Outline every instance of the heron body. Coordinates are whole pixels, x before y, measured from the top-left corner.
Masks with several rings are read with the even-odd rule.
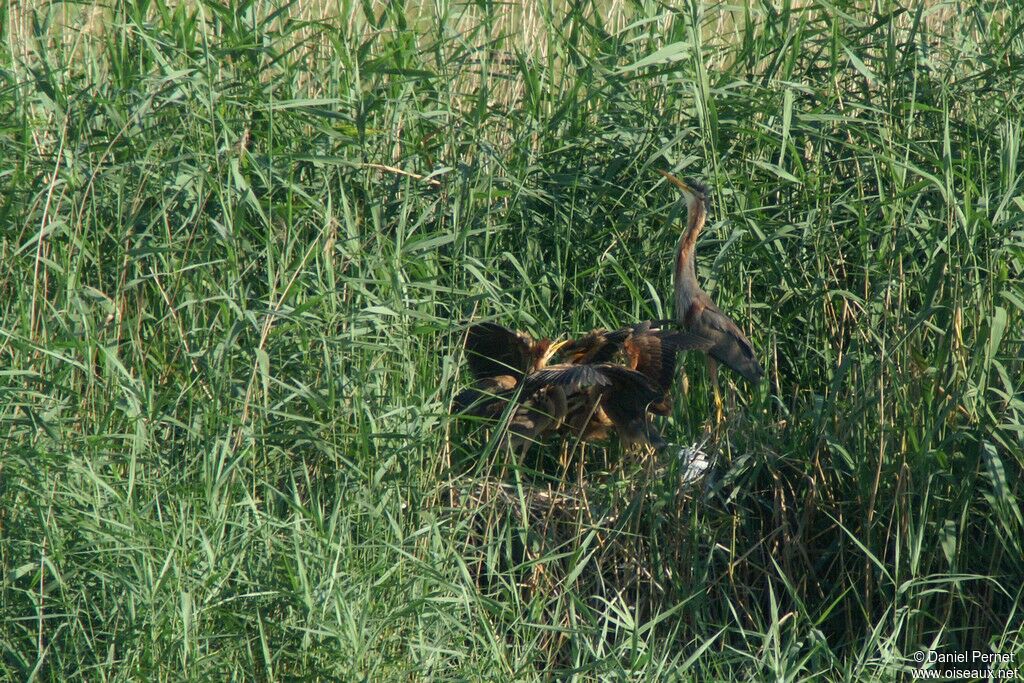
[[[707,188],[697,183],[688,184],[663,171],[658,172],[683,192],[687,205],[687,221],[677,248],[674,273],[675,313],[674,328],[661,321],[646,321],[616,330],[596,329],[576,339],[558,342],[532,337],[491,322],[473,324],[466,333],[465,352],[474,383],[456,396],[453,407],[458,413],[495,418],[509,411],[508,440],[515,450],[527,451],[532,443],[549,434],[566,430],[585,440],[602,439],[615,432],[626,447],[638,444],[660,448],[665,442],[650,423],[649,414],[670,414],[672,405],[670,391],[679,352],[698,349],[706,354],[716,405],[716,419],[721,422],[721,401],[717,380],[717,363],[723,363],[754,384],[760,381],[764,373],[747,338],[731,318],[719,309],[698,283],[694,249],[706,220]],[[552,364],[554,357],[561,356],[561,362]]]
[[[568,410],[566,388],[557,384],[543,385],[529,379],[546,366],[558,347],[547,339],[535,340],[525,333],[515,331],[495,323],[486,322],[472,325],[468,330],[465,344],[466,356],[475,383],[456,395],[453,407],[459,413],[482,417],[496,418],[502,415],[511,400],[517,399],[518,403],[511,415],[508,428],[509,442],[516,451],[526,451],[534,441],[560,426]]]
[[[569,421],[585,439],[598,439],[606,437],[610,427],[615,427],[624,445],[643,444],[658,448],[665,444],[648,419],[648,413],[663,415],[671,413],[672,402],[669,391],[675,373],[676,361],[679,352],[705,345],[707,341],[696,335],[662,327],[660,322],[646,321],[613,331],[598,329],[565,344],[560,351],[576,364],[617,362],[617,366],[645,378],[641,383],[633,374],[622,376],[618,385],[600,395],[601,402],[588,411],[584,408],[586,423],[582,424],[571,416]]]
[[[515,450],[524,451],[535,441],[564,427],[587,440],[604,438],[614,430],[625,445],[642,444],[660,445],[663,441],[647,420],[648,411],[665,398],[674,368],[676,350],[687,336],[677,331],[651,330],[649,323],[611,332],[597,330],[579,340],[565,342],[535,341],[527,335],[492,323],[482,323],[471,327],[467,334],[466,353],[475,384],[459,393],[455,400],[456,411],[466,414],[490,417],[499,417],[511,401],[517,401],[509,422],[509,442]],[[551,365],[551,358],[567,349],[567,361]]]
[[[686,330],[706,340],[702,350],[707,354],[709,373],[713,385],[718,419],[721,419],[721,402],[717,382],[717,363],[725,364],[752,383],[757,384],[765,373],[754,353],[751,343],[732,319],[718,308],[707,293],[701,288],[696,275],[695,251],[697,239],[706,222],[707,188],[695,182],[688,184],[663,171],[658,172],[683,193],[687,206],[687,225],[680,237],[676,255],[674,275],[675,310],[677,322]]]

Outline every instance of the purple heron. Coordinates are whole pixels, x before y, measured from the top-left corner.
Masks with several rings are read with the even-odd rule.
[[[492,399],[516,388],[525,376],[534,372],[547,365],[557,348],[549,339],[535,340],[528,335],[491,322],[473,324],[468,330],[465,344],[466,358],[475,381],[473,386],[462,391],[455,398],[454,407],[457,412],[465,412],[472,408],[471,414],[483,415],[492,412],[494,408]],[[498,415],[503,408],[497,407]]]
[[[678,245],[674,274],[675,312],[677,321],[684,329],[708,340],[702,350],[706,352],[709,377],[713,387],[717,422],[722,420],[722,403],[717,380],[717,363],[723,363],[756,385],[763,376],[763,369],[756,358],[751,344],[733,320],[720,310],[700,286],[696,276],[695,251],[696,241],[706,222],[707,188],[697,182],[686,183],[659,168],[659,173],[683,193],[687,208],[687,222]]]
[[[696,334],[665,329],[649,320],[636,325],[612,331],[597,329],[561,347],[561,352],[568,355],[568,362],[574,364],[616,364],[647,379],[642,387],[635,386],[624,393],[621,386],[600,393],[599,403],[571,412],[568,421],[571,427],[587,441],[606,437],[610,428],[614,427],[624,445],[643,444],[659,449],[665,445],[659,433],[648,421],[647,413],[666,415],[671,412],[672,401],[669,391],[675,372],[677,354],[682,351],[706,346],[707,340]]]
[[[573,426],[590,427],[586,435],[598,439],[612,429],[618,431],[625,444],[660,442],[660,437],[650,431],[646,417],[649,406],[665,394],[647,377],[636,369],[613,363],[614,351],[598,361],[595,357],[585,362],[572,362],[550,365],[551,358],[570,342],[535,341],[528,336],[493,323],[483,323],[470,327],[466,343],[467,358],[476,383],[456,396],[454,407],[460,412],[481,416],[496,417],[502,414],[510,401],[515,400],[520,404],[514,410],[509,423],[509,441],[514,450],[525,452],[533,442],[550,433],[557,431],[571,415],[578,423],[585,412],[587,423]],[[600,405],[600,418],[591,426],[590,414]]]
[[[527,450],[532,442],[561,425],[568,409],[565,389],[560,385],[543,386],[533,382],[526,386],[524,380],[546,366],[559,347],[548,339],[534,340],[529,335],[489,322],[473,324],[468,330],[465,344],[466,358],[475,381],[472,386],[460,392],[455,398],[453,407],[456,412],[482,417],[497,418],[504,412],[508,403],[518,394],[520,405],[514,410],[509,423],[509,440],[515,450]],[[523,383],[523,391],[518,390]]]

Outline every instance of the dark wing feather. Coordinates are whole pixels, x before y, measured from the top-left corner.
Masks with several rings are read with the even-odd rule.
[[[673,331],[662,332],[661,336],[662,342],[671,347],[677,352],[681,352],[693,350],[702,351],[706,351],[714,346],[714,340],[694,331]]]
[[[651,404],[662,396],[663,392],[641,373],[621,366],[602,366],[602,371],[606,373],[612,381],[611,385],[603,389],[601,397],[601,407],[615,426],[621,442],[628,447],[635,444],[646,443],[657,448],[664,448],[664,441],[658,432],[650,425],[647,414]]]
[[[652,321],[644,321],[635,325],[611,331],[600,328],[596,329],[564,346],[562,350],[576,355],[573,362],[583,364],[598,364],[612,362],[617,354],[622,350],[624,344],[629,338],[639,335],[647,334],[652,328]]]
[[[551,385],[566,386],[574,389],[587,386],[599,386],[608,384],[609,380],[596,366],[587,364],[581,365],[554,365],[529,375],[524,379],[522,395],[524,398],[530,396],[540,389]]]
[[[661,336],[667,331],[661,327],[656,325],[650,320],[646,320],[632,326],[630,336],[632,337],[645,336],[651,334]]]
[[[668,391],[674,378],[678,353],[689,350],[709,350],[713,345],[713,341],[697,333],[689,332],[656,330],[642,335],[635,335],[626,341],[625,349],[637,371],[649,378],[664,392]]]
[[[473,324],[468,330],[465,347],[467,360],[472,374],[479,379],[501,375],[512,375],[521,379],[530,366],[532,340],[526,335],[490,322]]]
[[[665,342],[660,334],[649,333],[631,337],[625,341],[624,346],[625,355],[630,359],[630,365],[647,378],[663,393],[671,386],[676,362],[676,350],[674,346]]]
[[[641,373],[618,365],[605,364],[597,367],[610,382],[602,391],[602,407],[615,424],[624,424],[631,420],[644,417],[649,405],[661,397],[662,393],[653,382]]]
[[[616,332],[609,332],[602,328],[597,328],[583,336],[569,342],[562,347],[561,353],[566,354],[572,358],[574,363],[585,364],[600,362],[606,362],[613,357],[618,347],[615,338]]]
[[[709,352],[712,357],[731,368],[749,381],[757,384],[763,375],[763,370],[756,358],[752,345],[735,323],[715,305],[709,302],[701,313],[701,324],[706,327],[713,333],[717,333],[718,339]]]

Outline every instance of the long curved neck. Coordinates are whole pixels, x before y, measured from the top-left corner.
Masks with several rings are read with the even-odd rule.
[[[697,238],[705,223],[706,217],[706,211],[702,200],[698,199],[687,205],[687,226],[680,239],[677,251],[674,278],[675,300],[675,308],[677,320],[683,322],[692,302],[697,295],[702,292],[696,277],[695,254],[695,249]]]

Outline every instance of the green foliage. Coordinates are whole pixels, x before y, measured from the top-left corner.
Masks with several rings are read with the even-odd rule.
[[[1024,160],[1024,16],[1010,3],[666,4],[654,2],[427,3],[284,0],[128,0],[103,5],[17,2],[0,10],[0,454],[0,666],[10,679],[447,679],[618,678],[890,679],[912,667],[917,649],[1021,652],[1024,572]],[[715,474],[705,492],[681,487],[679,462],[633,463],[616,446],[587,448],[584,478],[549,479],[555,445],[513,463],[492,434],[449,420],[449,401],[466,380],[460,357],[460,321],[476,315],[551,337],[670,314],[671,264],[683,207],[653,169],[668,166],[715,187],[711,220],[698,249],[699,273],[715,300],[747,329],[769,375],[758,389],[736,382]],[[711,407],[700,359],[685,359],[690,386],[662,431],[680,444],[700,441]]]

